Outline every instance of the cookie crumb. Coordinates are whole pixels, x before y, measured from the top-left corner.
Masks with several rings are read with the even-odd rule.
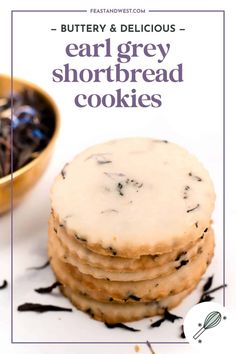
[[[140,347],[137,345],[136,344],[134,348],[135,352],[139,352],[140,351]]]

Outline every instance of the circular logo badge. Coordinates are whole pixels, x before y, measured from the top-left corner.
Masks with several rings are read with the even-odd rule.
[[[229,346],[229,342],[233,342],[233,337],[232,332],[235,327],[236,323],[233,324],[233,321],[227,309],[218,303],[214,302],[204,302],[193,306],[187,314],[184,321],[184,332],[187,340],[190,344],[196,348],[198,348],[197,353],[222,353],[222,350]]]

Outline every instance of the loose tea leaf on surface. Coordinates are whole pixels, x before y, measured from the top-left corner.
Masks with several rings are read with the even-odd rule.
[[[227,284],[224,284],[219,286],[215,288],[214,288],[202,293],[201,297],[200,298],[199,303],[209,301],[211,301],[215,298],[209,295],[217,291],[226,287],[227,287]]]
[[[174,320],[182,319],[183,317],[175,315],[176,314],[171,313],[166,309],[165,308],[164,318],[168,321],[169,321],[173,323],[176,321]]]
[[[186,338],[184,331],[184,327],[185,326],[181,325],[181,330],[180,337],[184,339]]]
[[[6,288],[7,288],[8,284],[7,280],[4,280],[2,284],[1,286],[0,284],[0,290],[2,290]]]
[[[173,323],[176,321],[174,320],[182,319],[182,317],[180,316],[178,316],[169,312],[166,308],[162,318],[151,324],[150,327],[154,328],[155,327],[160,327],[163,322],[168,321]]]
[[[40,270],[44,269],[50,265],[50,259],[46,261],[43,265],[39,266],[31,267],[27,268],[27,270]]]
[[[70,308],[66,308],[58,306],[41,304],[37,303],[25,303],[19,306],[18,306],[17,310],[21,312],[26,312],[30,311],[39,313],[50,312],[48,311],[56,312],[60,311],[67,312],[72,312],[72,309]]]
[[[211,288],[213,281],[213,276],[209,277],[203,287],[203,291],[205,292]]]
[[[54,289],[62,285],[60,282],[56,281],[57,282],[54,282],[51,286],[39,288],[35,289],[35,292],[42,294],[44,294],[51,293],[53,289]]]
[[[105,322],[105,326],[110,329],[116,328],[120,328],[134,332],[141,331],[138,329],[136,329],[126,325],[122,323],[120,323],[110,324]]]

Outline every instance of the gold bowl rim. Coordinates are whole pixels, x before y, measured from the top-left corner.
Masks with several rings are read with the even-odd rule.
[[[52,135],[46,147],[41,151],[37,157],[22,167],[18,169],[11,174],[11,173],[5,176],[0,178],[0,186],[8,183],[20,175],[23,174],[30,169],[35,165],[44,157],[54,144],[59,133],[60,125],[60,115],[58,107],[53,98],[43,89],[37,85],[31,82],[24,79],[18,77],[14,77],[13,80],[31,88],[33,90],[38,92],[44,97],[45,97],[55,114],[55,127]],[[11,80],[11,79],[10,75],[0,74],[0,79],[2,78],[6,79]]]

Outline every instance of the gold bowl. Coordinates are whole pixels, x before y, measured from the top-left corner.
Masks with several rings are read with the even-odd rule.
[[[24,89],[29,89],[35,91],[42,97],[46,104],[52,111],[52,118],[54,121],[54,130],[48,144],[39,154],[36,158],[11,174],[0,178],[0,213],[3,213],[10,209],[11,205],[11,189],[12,191],[12,201],[14,206],[21,201],[24,196],[38,180],[45,170],[51,158],[56,139],[58,135],[60,123],[60,118],[57,106],[52,98],[42,89],[34,84],[21,79],[13,78],[13,92],[16,93]],[[11,91],[11,77],[4,75],[0,75],[0,97],[7,97]]]

